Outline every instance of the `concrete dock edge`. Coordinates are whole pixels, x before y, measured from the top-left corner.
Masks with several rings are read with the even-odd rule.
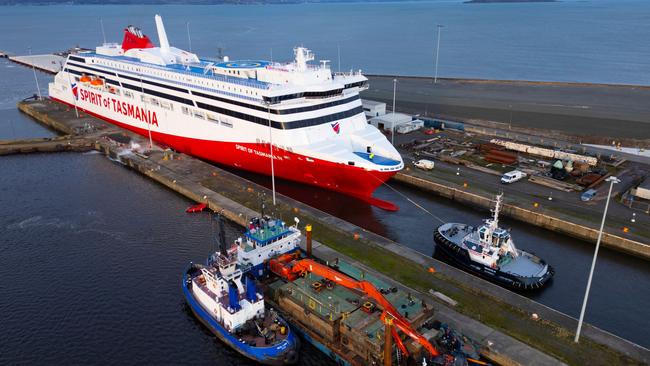
[[[523,222],[590,242],[595,243],[598,236],[598,230],[547,215],[504,203],[501,213],[507,216]],[[489,210],[493,205],[493,199],[459,189],[450,187],[405,173],[401,172],[394,176],[393,180],[424,191],[433,193],[460,203]],[[633,255],[650,261],[650,245],[639,242],[604,232],[601,242],[603,246]]]

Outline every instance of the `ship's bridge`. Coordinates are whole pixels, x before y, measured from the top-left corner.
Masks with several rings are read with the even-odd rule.
[[[248,230],[244,234],[246,238],[245,249],[246,252],[250,251],[258,247],[263,247],[265,246],[283,239],[294,232],[294,231],[283,222],[278,220],[264,220],[254,219]]]

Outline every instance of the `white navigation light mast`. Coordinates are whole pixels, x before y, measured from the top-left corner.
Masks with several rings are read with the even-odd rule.
[[[341,58],[340,49],[340,45],[341,44],[337,45],[338,61],[338,73],[342,72],[341,71]]]
[[[497,229],[498,225],[499,215],[500,211],[503,194],[504,193],[500,193],[500,194],[496,196],[496,202],[495,207],[493,213],[493,221],[492,226]]]
[[[583,302],[579,319],[579,321],[576,333],[574,340],[575,343],[578,343],[584,318],[587,303],[595,267],[600,244],[603,232],[604,226],[609,204],[610,199],[613,187],[613,185],[619,183],[620,181],[617,177],[612,176],[606,179],[606,181],[610,182],[610,185],[607,198],[603,215],[600,228],[597,239],[595,250],[589,275],[587,285]]]
[[[295,61],[296,69],[299,71],[303,71],[307,70],[307,62],[314,60],[314,54],[308,49],[304,47],[294,47]]]
[[[190,54],[192,51],[192,46],[190,32],[190,21],[186,22],[187,32],[188,41],[189,49]]]
[[[100,23],[103,39],[103,44],[106,44],[106,37],[104,27],[103,20],[104,19],[100,18]]]
[[[272,127],[270,115],[270,103],[271,102],[267,103],[267,115],[269,127],[270,150],[271,169],[272,189],[273,204],[275,207],[276,203],[275,180],[274,175],[274,159],[273,146],[272,131]]]
[[[441,30],[444,26],[439,24],[437,26],[437,43],[435,61],[435,63],[434,84],[437,83],[438,69],[439,50],[440,46],[440,42]]]

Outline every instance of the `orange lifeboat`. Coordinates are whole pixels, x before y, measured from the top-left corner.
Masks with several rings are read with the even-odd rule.
[[[85,74],[83,74],[80,78],[80,80],[79,81],[84,83],[91,82],[91,78]]]
[[[104,84],[103,80],[99,78],[94,78],[93,80],[92,78],[91,85],[97,86],[100,86]]]

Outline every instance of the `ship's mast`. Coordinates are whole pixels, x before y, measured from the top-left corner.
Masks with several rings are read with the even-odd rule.
[[[500,194],[496,196],[496,203],[495,207],[493,211],[493,218],[492,220],[491,227],[496,228],[498,228],[498,218],[500,210],[502,199],[503,193],[500,193]]]

